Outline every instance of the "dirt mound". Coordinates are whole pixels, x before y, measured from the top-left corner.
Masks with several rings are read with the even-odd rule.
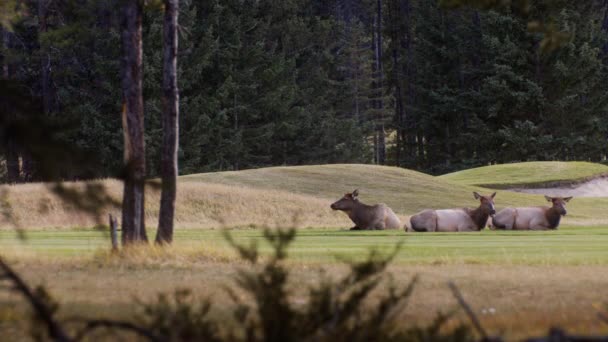
[[[584,182],[570,185],[570,186],[536,188],[514,188],[508,190],[519,192],[534,194],[542,194],[550,196],[556,196],[593,197],[608,197],[608,177],[601,177]]]

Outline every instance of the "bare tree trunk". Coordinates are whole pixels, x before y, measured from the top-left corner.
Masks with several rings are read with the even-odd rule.
[[[112,216],[114,215],[110,214],[109,215],[109,219],[110,235],[111,239],[112,251],[114,252],[118,251],[118,243],[117,232],[118,228],[117,219]]]
[[[5,145],[6,157],[6,165],[7,183],[12,184],[18,182],[19,170],[19,160],[17,155],[14,150],[14,143],[10,136],[3,141]],[[2,80],[9,80],[9,71],[6,53],[9,47],[9,32],[0,25],[0,31],[2,34],[2,41],[3,53],[1,57],[2,61]]]
[[[406,87],[407,99],[405,102],[411,109],[415,106],[416,96],[414,84],[415,82],[415,75],[413,45],[411,22],[411,5],[409,0],[400,0],[400,14],[405,23],[403,30],[405,34],[401,43],[406,54],[404,68],[403,72],[407,81]],[[415,159],[417,155],[420,158],[424,157],[416,152],[417,148],[417,132],[418,126],[415,115],[410,111],[409,116],[406,109],[406,129],[405,131],[408,148],[407,149],[409,159]]]
[[[416,132],[417,136],[416,140],[417,146],[418,159],[419,161],[417,164],[418,168],[419,167],[425,164],[426,162],[425,139],[425,135],[422,128],[417,127]]]
[[[163,30],[163,129],[162,166],[161,174],[162,182],[162,188],[159,218],[159,224],[156,239],[157,244],[171,243],[173,238],[175,205],[178,168],[177,162],[178,142],[179,94],[177,80],[177,57],[178,39],[177,28],[178,22],[179,0],[164,0],[165,8]]]
[[[21,177],[22,175],[21,181],[26,183],[34,181],[35,173],[34,175],[35,169],[35,164],[28,150],[23,148],[20,150],[21,158]]]
[[[5,51],[5,55],[2,56],[2,77],[6,80],[8,80],[10,76],[9,71],[9,65],[7,59],[6,52],[9,48],[10,36],[10,32],[7,30],[0,27],[0,31],[2,32],[2,38],[3,50]]]
[[[402,82],[402,76],[400,72],[401,66],[401,50],[400,52],[401,31],[398,25],[395,13],[399,14],[397,0],[392,0],[389,4],[389,20],[391,24],[392,55],[393,67],[394,90],[395,102],[395,119],[397,132],[396,137],[397,141],[396,156],[396,166],[403,166],[403,157],[407,148],[407,144],[406,142],[407,136],[405,124],[406,120],[406,116]]]
[[[376,61],[377,55],[377,49],[376,24],[377,17],[373,16],[371,29],[372,33],[372,38],[371,47],[373,52],[372,71],[372,80],[371,91],[372,97],[370,102],[370,106],[372,109],[372,114],[371,119],[374,125],[373,140],[373,146],[374,150],[373,157],[373,163],[378,165],[379,161],[378,132],[378,114],[376,111],[378,108],[378,102],[376,98],[377,83],[377,67],[378,65]]]
[[[53,90],[51,84],[51,62],[49,53],[40,45],[39,55],[40,59],[40,95],[42,99],[43,107],[43,113],[48,116],[55,111],[53,103],[54,99]],[[35,164],[29,151],[22,148],[19,152],[21,159],[21,169],[22,181],[26,182],[30,182],[34,180],[35,168]],[[48,31],[48,9],[50,2],[49,0],[39,0],[37,5],[38,27],[38,39],[40,43],[44,34]]]
[[[378,137],[378,164],[382,165],[386,164],[386,150],[385,135],[384,116],[383,111],[384,107],[383,98],[384,93],[383,88],[383,77],[382,54],[382,0],[377,0],[377,23],[376,27],[377,31],[376,48],[376,60],[377,68],[376,66],[377,78],[377,94],[379,97],[377,101],[378,117],[377,131]]]
[[[142,90],[142,4],[141,0],[122,0],[121,5],[121,36],[123,53],[122,70],[123,106],[122,117],[124,137],[124,160],[125,164],[124,177],[124,185],[122,215],[122,235],[123,245],[139,242],[147,242],[144,217],[144,190],[146,170],[145,165],[145,155],[143,101]]]
[[[8,183],[12,184],[20,182],[20,163],[19,159],[18,148],[14,140],[10,136],[7,141],[6,152],[6,157],[7,179]]]
[[[397,153],[396,158],[397,166],[401,166],[403,163],[403,153],[407,148],[406,140],[407,136],[405,129],[405,123],[406,119],[405,115],[403,94],[402,90],[401,77],[399,73],[399,61],[400,61],[398,49],[395,47],[392,52],[392,56],[394,65],[395,89],[395,102],[396,100],[395,112],[397,127],[397,132],[396,136],[397,142]]]
[[[53,108],[52,103],[51,86],[50,69],[51,65],[50,56],[47,51],[43,51],[41,46],[40,53],[41,79],[41,96],[43,100],[43,110],[46,115],[50,114]],[[39,37],[48,31],[47,19],[48,9],[48,0],[38,0],[38,31]]]
[[[378,100],[377,104],[378,108],[378,124],[376,127],[378,134],[378,164],[382,165],[386,164],[386,135],[384,129],[384,102],[382,98],[384,95],[384,72],[382,69],[382,0],[378,0],[377,5],[378,14],[377,15],[378,19],[376,27],[376,69],[378,80],[376,85],[378,88],[377,90]]]
[[[608,0],[604,0],[602,6],[604,10],[604,14],[601,27],[604,32],[604,34],[608,33]],[[604,59],[608,58],[608,42],[607,40],[602,47],[602,52],[601,54],[603,59]]]
[[[17,145],[13,138],[9,136],[6,141],[6,160],[7,182],[12,184],[20,182],[20,171],[19,150]],[[7,59],[6,52],[9,48],[10,38],[10,33],[8,30],[0,28],[2,35],[2,42],[5,53],[2,57],[2,78],[6,80],[10,78],[9,64]]]

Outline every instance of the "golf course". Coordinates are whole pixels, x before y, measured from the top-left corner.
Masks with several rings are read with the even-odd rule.
[[[487,330],[508,340],[546,333],[551,326],[559,326],[573,333],[599,334],[608,332],[608,325],[597,318],[599,312],[606,312],[608,301],[608,197],[576,197],[567,204],[568,213],[556,230],[532,231],[484,230],[470,233],[412,233],[402,229],[377,231],[348,231],[352,224],[344,213],[330,210],[329,205],[348,192],[359,189],[359,199],[366,204],[385,203],[392,208],[404,224],[411,215],[423,209],[476,207],[473,190],[486,195],[496,191],[495,204],[497,210],[510,206],[541,206],[547,203],[542,195],[513,192],[508,188],[556,185],[573,187],[606,174],[608,167],[598,164],[575,162],[536,162],[482,167],[437,177],[394,167],[349,164],[268,168],[240,171],[188,175],[179,177],[174,244],[170,248],[135,250],[125,259],[118,260],[112,255],[106,216],[109,212],[119,216],[119,210],[111,206],[104,208],[104,217],[95,217],[79,212],[56,197],[47,184],[34,184],[2,186],[7,215],[0,232],[1,255],[32,284],[43,284],[60,304],[60,317],[75,315],[127,317],[138,309],[131,304],[133,298],[144,300],[182,288],[189,288],[199,298],[213,297],[217,304],[213,314],[225,315],[231,305],[223,288],[231,284],[238,270],[247,267],[225,238],[227,233],[239,244],[258,243],[263,256],[271,250],[263,238],[263,228],[279,229],[296,228],[296,239],[288,251],[295,301],[323,274],[336,277],[347,272],[344,260],[364,260],[372,250],[387,254],[400,247],[389,268],[396,282],[404,284],[418,274],[420,280],[404,313],[404,324],[429,322],[439,312],[449,312],[459,307],[446,285],[451,280],[457,285]],[[20,337],[18,329],[6,322],[16,322],[27,313],[24,302],[3,292],[0,301],[19,303],[4,310],[0,331]],[[146,221],[149,227],[155,227],[158,213],[158,191],[152,185],[147,191]],[[110,196],[119,201],[120,182],[113,180],[99,180]],[[456,312],[454,322],[468,320],[462,312]],[[80,182],[67,187],[84,187]]]

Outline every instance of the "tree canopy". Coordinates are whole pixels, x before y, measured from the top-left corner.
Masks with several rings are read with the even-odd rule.
[[[326,0],[228,0],[216,1],[183,0],[180,4],[178,83],[180,90],[180,143],[178,155],[181,174],[268,166],[351,162],[377,163],[381,138],[386,141],[386,163],[438,174],[479,165],[530,160],[605,160],[608,133],[606,100],[607,6],[605,1],[572,2],[538,1],[508,1]],[[74,169],[66,178],[82,178],[118,175],[122,166],[122,154],[119,17],[115,1],[47,1],[43,30],[37,17],[39,1],[24,1],[10,30],[4,28],[1,55],[3,78],[18,82],[30,95],[44,99],[46,116],[67,129],[59,138],[97,157],[101,166],[92,171]],[[160,175],[162,143],[162,12],[155,2],[144,9],[143,28],[146,170],[149,177]],[[8,166],[16,154],[25,166],[29,156],[14,144],[5,145],[4,164]],[[7,169],[3,176],[8,181],[26,180],[22,169],[17,177]],[[543,44],[553,44],[559,39],[559,49],[541,49]],[[36,179],[34,164],[29,179]]]

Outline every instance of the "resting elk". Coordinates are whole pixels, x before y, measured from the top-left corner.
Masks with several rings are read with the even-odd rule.
[[[537,230],[556,229],[559,225],[562,216],[566,216],[567,212],[565,206],[573,197],[553,197],[545,196],[546,201],[553,203],[551,207],[546,206],[506,208],[498,212],[492,219],[492,224],[495,228],[512,230]]]
[[[483,196],[473,191],[474,197],[480,201],[479,207],[475,209],[466,208],[448,209],[437,210],[429,209],[424,210],[414,215],[410,219],[411,229],[420,232],[454,232],[477,231],[481,230],[486,226],[489,216],[495,214],[494,199],[496,192],[489,196]]]
[[[341,199],[330,205],[331,209],[336,210],[344,211],[354,223],[356,225],[350,230],[373,230],[396,229],[401,227],[401,222],[394,212],[386,204],[366,205],[359,201],[358,197],[359,191],[355,190],[351,193],[346,193]]]

